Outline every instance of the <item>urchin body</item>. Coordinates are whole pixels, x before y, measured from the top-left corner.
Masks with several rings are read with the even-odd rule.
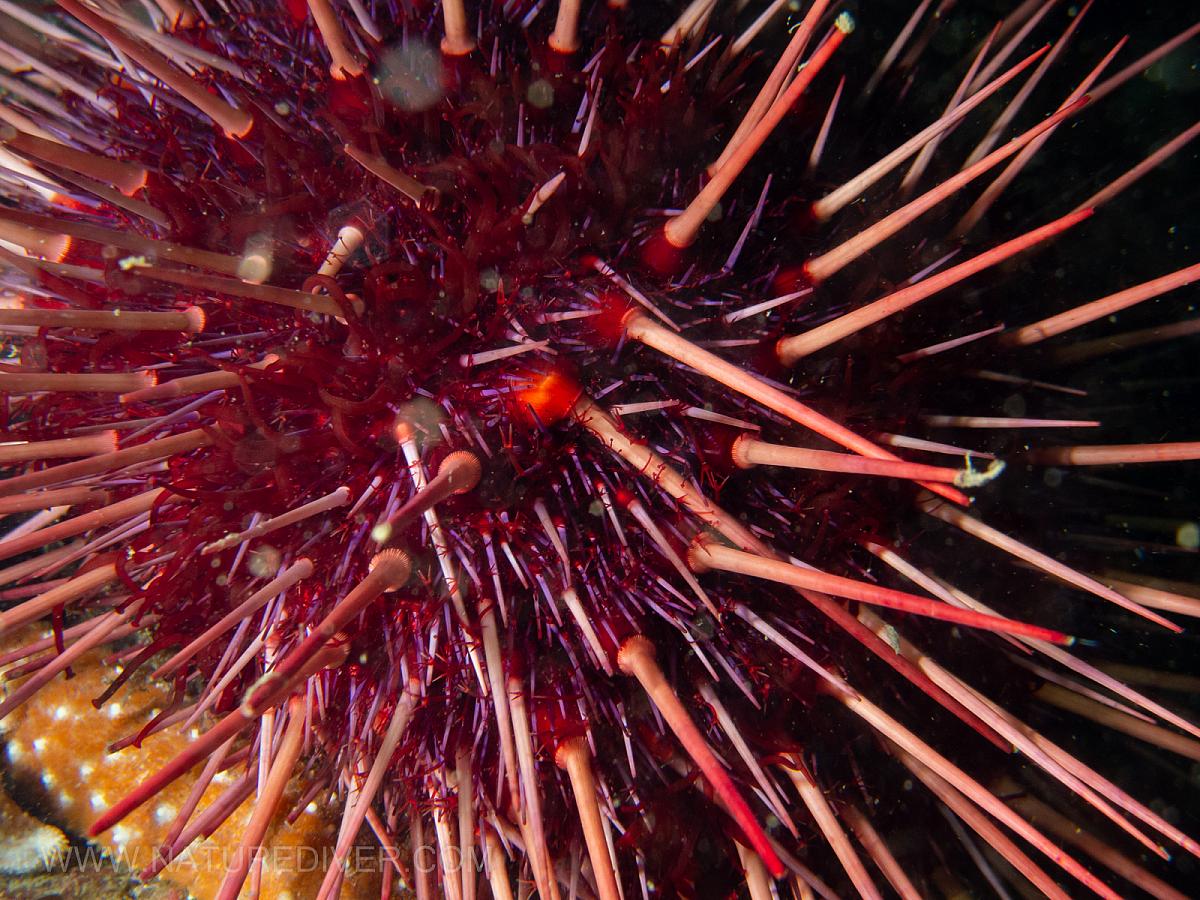
[[[622,889],[705,894],[707,883],[743,881],[761,897],[767,875],[816,885],[845,879],[866,896],[875,888],[841,821],[899,891],[908,891],[857,806],[886,795],[873,775],[854,787],[863,764],[910,772],[987,842],[993,817],[1096,891],[1107,887],[955,763],[995,747],[1018,750],[1108,818],[1194,848],[1181,832],[1067,755],[1024,722],[973,694],[1018,672],[1003,651],[1032,646],[1072,679],[1090,679],[1181,735],[1196,730],[1181,717],[1062,648],[1088,629],[1070,612],[1047,617],[1003,594],[995,610],[909,562],[909,542],[936,519],[1074,586],[1074,604],[1107,602],[1158,627],[1176,627],[1137,590],[1114,587],[979,522],[965,493],[1003,490],[936,431],[947,427],[1029,435],[1094,425],[1092,416],[989,409],[953,416],[945,398],[977,397],[961,385],[1022,378],[1019,350],[1120,308],[1117,302],[1006,333],[971,299],[973,326],[916,305],[984,279],[984,298],[1016,265],[1074,235],[1101,202],[1042,204],[993,241],[940,241],[975,228],[973,197],[924,240],[903,229],[979,180],[1030,158],[1119,67],[1087,58],[1057,110],[1001,132],[961,170],[933,154],[979,103],[1012,94],[1060,54],[1000,42],[1034,19],[1014,19],[964,60],[955,118],[906,157],[930,148],[933,176],[861,184],[849,209],[821,173],[854,104],[831,75],[852,47],[851,22],[819,3],[757,60],[733,50],[745,16],[688,7],[660,42],[651,14],[562,3],[553,28],[523,3],[468,18],[459,3],[399,10],[316,1],[280,12],[246,4],[218,16],[190,8],[170,36],[69,1],[61,4],[135,69],[119,78],[69,40],[44,51],[80,76],[60,114],[23,115],[4,138],[22,174],[3,213],[9,261],[26,279],[14,363],[4,375],[10,437],[33,445],[1,492],[34,510],[79,507],[60,522],[0,542],[6,560],[48,547],[56,586],[0,614],[7,630],[50,615],[60,640],[143,637],[123,650],[124,673],[146,666],[170,681],[171,704],[150,729],[203,718],[210,727],[172,763],[99,818],[98,831],[215,754],[247,751],[240,789],[267,799],[244,840],[257,847],[289,780],[343,797],[342,854],[366,821],[385,843],[432,822],[442,891],[473,895],[474,876],[446,866],[452,850],[485,854],[493,892],[523,872],[549,897],[576,871],[606,900]],[[1189,460],[1196,446],[1176,441],[1045,452],[1109,454],[1113,462]],[[1004,859],[1048,894],[1054,882],[1020,847],[1003,845]],[[1140,301],[1185,287],[1196,275],[1188,267],[1146,282]],[[5,712],[70,664],[49,653]],[[990,662],[951,673],[933,660],[983,651]],[[911,705],[939,724],[924,731],[897,721]],[[231,865],[223,895],[236,896],[252,867]],[[911,76],[926,33],[894,65]],[[702,838],[688,832],[697,814],[721,823]],[[712,863],[679,862],[698,839]],[[982,455],[1015,445],[989,436]],[[819,765],[831,742],[851,750]],[[523,849],[504,866],[499,844]],[[846,64],[848,89],[867,81]]]

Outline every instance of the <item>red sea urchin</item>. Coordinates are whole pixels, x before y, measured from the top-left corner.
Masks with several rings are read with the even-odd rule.
[[[3,512],[35,514],[0,541],[15,601],[0,616],[3,633],[49,616],[54,634],[5,657],[23,663],[0,712],[8,715],[88,648],[113,641],[124,669],[111,687],[152,668],[171,698],[145,733],[200,720],[207,728],[182,754],[99,816],[101,832],[177,778],[237,765],[220,810],[258,796],[242,845],[257,849],[290,781],[342,808],[339,855],[369,826],[386,846],[435,847],[439,866],[413,866],[417,896],[516,896],[523,880],[544,896],[878,895],[883,882],[905,897],[987,877],[1066,897],[1056,878],[1113,898],[1117,875],[1160,897],[1179,896],[1150,873],[1164,844],[1200,853],[1184,831],[1067,750],[1062,710],[1196,759],[1200,729],[1138,685],[1163,674],[1131,666],[1200,604],[1151,580],[1135,549],[1171,565],[1197,541],[1185,523],[1165,547],[1135,537],[1172,519],[1179,491],[1137,526],[1138,498],[1164,492],[1154,479],[1072,480],[1070,466],[1171,462],[1196,459],[1200,447],[1101,377],[1123,372],[1111,355],[1196,331],[1194,319],[1157,310],[1129,334],[1040,344],[1190,283],[1187,231],[1151,264],[1103,267],[1083,235],[1097,220],[1178,202],[1160,171],[1196,132],[1145,125],[1154,153],[1115,140],[1081,172],[1062,146],[1107,133],[1097,106],[1197,33],[1171,21],[1121,39],[1089,32],[1089,11],[1027,1],[996,24],[977,11],[920,3],[906,24],[884,11],[861,40],[838,5],[695,1],[682,10],[610,3],[487,2],[157,0],[157,7],[59,0],[60,13],[3,3],[5,87],[0,228],[13,308],[0,311],[13,356],[0,375],[5,394]],[[1074,268],[1098,300],[1060,299],[1053,273]],[[237,897],[253,868],[253,851],[231,860],[220,896]],[[1098,427],[1106,434],[1085,447],[1047,436]],[[945,429],[969,429],[974,455],[947,444]],[[345,856],[337,857],[320,895],[336,895]],[[1089,574],[1105,551],[1129,572]],[[182,810],[162,854],[182,853]],[[945,109],[898,125],[896,108]],[[1150,187],[1136,204],[1127,188],[1144,174]],[[1073,178],[1048,188],[1038,165]]]

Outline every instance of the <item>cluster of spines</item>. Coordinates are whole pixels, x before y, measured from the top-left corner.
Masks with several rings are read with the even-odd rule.
[[[212,600],[243,564],[270,583],[241,603],[228,628],[260,613],[261,655],[237,681],[228,654],[208,658],[205,675],[223,677],[186,711],[223,710],[223,717],[184,755],[100,820],[100,829],[196,763],[217,759],[237,736],[259,728],[261,807],[243,841],[260,842],[311,727],[342,771],[368,774],[350,778],[339,849],[343,853],[365,820],[389,841],[389,828],[371,808],[385,780],[403,772],[431,816],[444,863],[449,841],[473,846],[478,817],[492,816],[479,832],[491,859],[498,837],[511,839],[511,817],[540,892],[558,892],[538,795],[549,757],[566,772],[592,882],[606,900],[619,892],[613,789],[592,758],[603,720],[637,739],[612,687],[595,690],[587,666],[635,679],[670,732],[699,771],[754,852],[738,848],[750,890],[760,896],[762,871],[808,873],[761,826],[708,742],[722,734],[785,820],[787,811],[727,712],[706,737],[655,659],[661,632],[680,631],[713,676],[757,698],[734,655],[703,643],[684,613],[708,609],[715,628],[754,635],[806,666],[817,684],[874,728],[915,775],[1038,886],[1053,895],[1054,883],[1018,846],[1006,844],[976,807],[996,817],[1103,896],[1110,890],[922,740],[855,691],[829,660],[797,646],[795,629],[770,606],[711,596],[697,576],[713,568],[794,586],[819,612],[993,742],[1016,746],[1131,832],[1111,803],[1192,850],[1191,841],[1132,799],[1088,793],[1083,765],[984,702],[864,607],[855,615],[834,597],[983,628],[1032,642],[1056,661],[1193,735],[1190,723],[1053,645],[1070,642],[1061,632],[1006,619],[919,572],[909,574],[934,600],[799,566],[707,496],[666,443],[640,441],[624,423],[672,403],[732,434],[729,464],[795,467],[915,480],[943,499],[921,501],[928,512],[1074,585],[1168,627],[1177,626],[1127,596],[989,528],[951,504],[965,502],[963,469],[912,464],[815,410],[792,391],[682,336],[677,311],[692,305],[656,288],[695,264],[686,253],[731,186],[838,50],[851,25],[837,18],[794,78],[796,64],[824,26],[826,3],[811,7],[698,195],[642,247],[643,276],[596,256],[579,259],[585,280],[561,309],[536,296],[503,308],[512,344],[459,354],[460,373],[406,371],[396,385],[430,402],[372,418],[387,402],[341,397],[320,385],[319,365],[335,360],[320,343],[344,335],[347,366],[380,350],[367,329],[370,297],[355,296],[336,281],[368,236],[360,220],[336,228],[316,276],[290,288],[270,284],[268,256],[216,253],[56,216],[5,212],[29,258],[9,257],[63,305],[23,309],[6,324],[18,328],[187,333],[193,347],[222,342],[242,303],[287,306],[315,319],[274,358],[201,354],[206,371],[156,383],[180,363],[125,372],[15,371],[0,374],[7,392],[120,396],[124,407],[105,400],[66,417],[84,427],[167,400],[188,399],[169,413],[134,424],[133,435],[176,432],[116,450],[76,439],[24,445],[20,462],[82,455],[74,469],[32,470],[10,481],[4,493],[82,481],[90,497],[39,498],[46,513],[0,544],[8,558],[100,529],[90,543],[52,551],[29,570],[50,574],[91,555],[86,569],[2,614],[8,629],[117,586],[113,610],[77,624],[76,653],[160,616],[157,641],[127,658],[138,665],[183,636],[220,648],[211,610],[172,595],[186,584]],[[779,364],[789,366],[1082,222],[1110,190],[1071,214],[909,284],[847,314],[774,343]],[[1080,112],[1108,57],[1054,114],[997,150],[982,148],[964,170],[803,266],[805,282],[816,286],[999,164],[1024,160],[1059,124]],[[152,37],[76,3],[62,6],[237,140],[253,139],[263,106],[212,95],[164,60]],[[103,202],[154,224],[155,186],[143,170],[21,131],[5,143],[41,173],[75,172]],[[660,398],[612,412],[592,398],[627,381],[601,382],[612,347],[643,346],[738,397],[717,413],[685,400],[658,375]],[[801,755],[790,751],[779,764],[860,893],[874,895],[869,876]],[[1184,285],[1198,274],[1193,266],[1005,335],[1000,342],[1021,347]],[[536,636],[576,634],[556,645],[564,658],[530,663],[524,675],[500,650],[509,614],[491,581],[538,624]],[[1054,49],[990,74],[959,103],[890,161],[893,168],[923,150],[992,93],[1056,56]],[[177,286],[190,305],[170,310],[110,310],[72,282]],[[345,155],[404,201],[433,216],[431,188],[380,155],[348,143]],[[343,453],[366,458],[352,483],[313,497],[299,454],[329,452],[326,424]],[[337,81],[353,81],[366,71],[333,7],[315,0],[310,7]],[[479,485],[481,454],[494,457],[488,474],[544,496],[440,516],[438,506]],[[355,664],[363,624],[388,591],[397,591],[403,623],[389,622],[404,649]],[[1059,461],[1127,462],[1195,458],[1195,444],[1047,449]],[[596,517],[657,558],[632,576],[619,570],[633,551],[598,552],[572,518],[598,501]],[[842,449],[816,451],[759,440],[754,420],[764,409]],[[343,695],[357,741],[302,716],[295,697],[316,691],[324,705]],[[443,53],[466,58],[480,45],[461,4],[445,3]],[[579,46],[579,5],[563,0],[548,45],[568,69]],[[503,763],[506,798],[461,750],[466,725],[490,739],[489,760]],[[429,307],[430,321],[456,338],[466,336],[476,288],[460,283],[462,308]],[[45,250],[70,238],[117,247],[102,270],[84,255],[56,265]],[[487,699],[465,715],[457,697],[435,706],[430,685],[450,674]],[[907,889],[885,846],[870,840],[870,822],[847,815],[861,844],[903,894]],[[413,598],[449,597],[449,603],[403,603],[410,559],[388,543],[422,547],[424,581]],[[532,188],[519,222],[548,213],[563,182],[557,173]],[[690,4],[666,40],[683,43],[713,15],[712,3]],[[813,219],[823,221],[872,182],[858,178],[814,206]],[[253,320],[276,328],[241,335],[243,346],[271,347],[288,328],[259,310]],[[211,535],[213,504],[235,470],[246,479],[217,520],[230,534]],[[70,664],[70,652],[41,658],[20,696]],[[600,106],[595,80],[587,82],[579,146],[585,150]],[[286,568],[261,539],[283,528],[297,548]],[[264,402],[305,423],[288,434],[261,413]],[[576,274],[552,260],[533,283],[544,288]],[[402,464],[372,464],[365,438],[385,443]],[[302,501],[286,508],[260,478],[267,472]],[[957,425],[1063,426],[1065,422],[962,419]],[[375,676],[378,683],[356,701],[346,675]],[[1098,96],[1149,64],[1145,57],[1094,90]],[[55,526],[68,499],[98,507]],[[540,342],[524,329],[530,315],[556,327]],[[904,571],[896,551],[868,541],[865,549]],[[468,878],[443,871],[444,889],[474,892]],[[256,789],[248,772],[219,811]],[[54,412],[32,405],[32,423],[55,430]],[[314,573],[322,571],[321,586],[277,598]],[[543,453],[567,429],[578,450]],[[249,871],[230,870],[224,894],[236,895]],[[220,578],[186,569],[208,558],[220,564]],[[71,369],[89,367],[82,351],[61,347]],[[128,558],[105,561],[98,552],[123,541]],[[477,521],[485,551],[466,553]],[[175,656],[159,672],[183,674],[186,660]],[[165,459],[171,476],[161,487],[152,467]],[[641,476],[632,492],[617,484],[624,471]],[[350,410],[369,425],[351,433],[345,421]],[[541,657],[536,640],[512,656]],[[186,816],[165,856],[179,852]],[[194,299],[212,289],[236,302]],[[451,453],[422,448],[449,439]],[[303,395],[317,389],[325,411]],[[444,798],[457,796],[457,823]],[[261,750],[278,733],[278,753]],[[571,330],[577,314],[591,330]]]

